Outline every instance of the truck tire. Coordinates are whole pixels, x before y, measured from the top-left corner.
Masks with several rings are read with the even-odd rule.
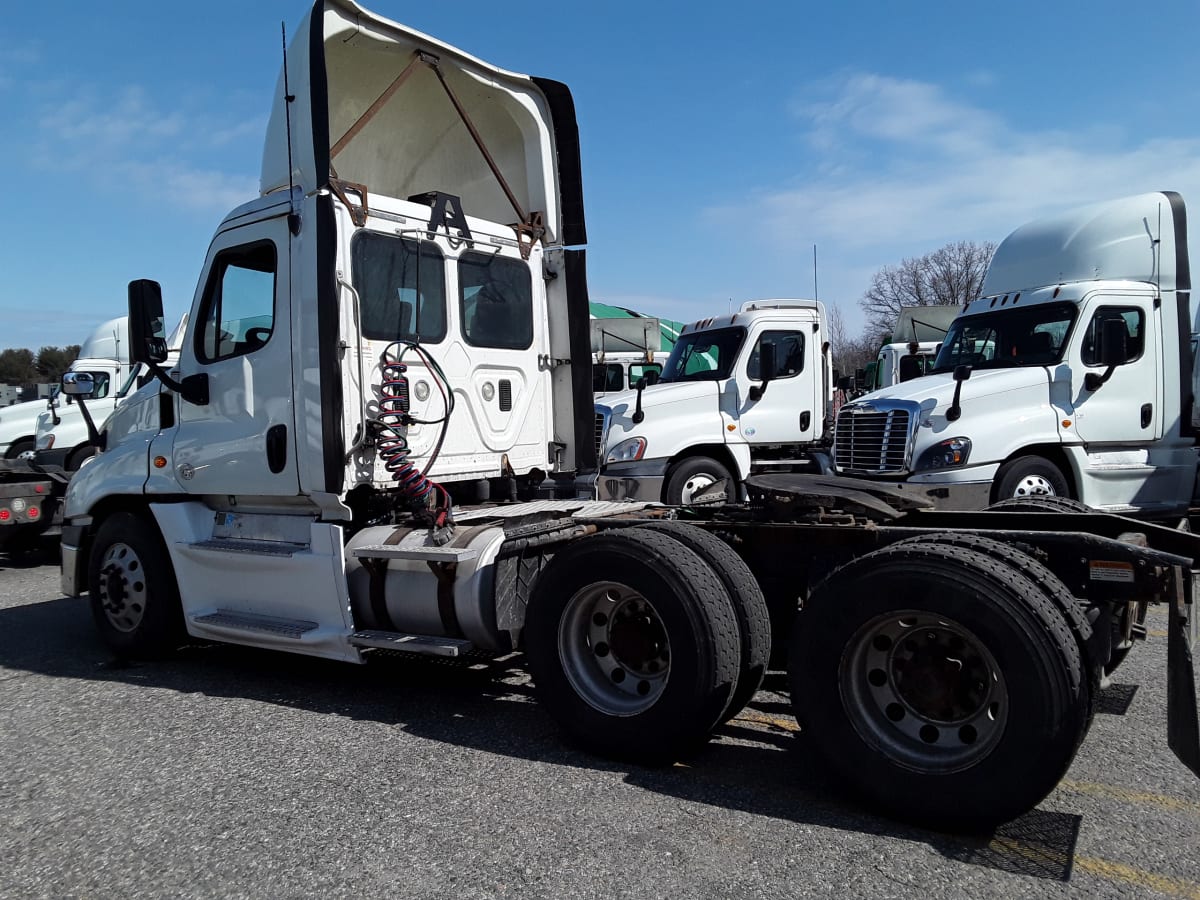
[[[89,598],[94,620],[106,645],[119,656],[142,658],[159,657],[175,649],[185,641],[186,633],[176,579],[164,546],[156,528],[142,516],[127,512],[117,512],[103,521],[93,542],[88,569]]]
[[[993,503],[985,508],[989,511],[995,510],[1017,512],[1043,512],[1047,513],[1064,512],[1074,512],[1087,513],[1094,512],[1093,508],[1081,501],[1073,499],[1067,496],[1051,495],[1032,495],[1021,497],[1010,497]]]
[[[795,621],[789,674],[796,715],[821,754],[849,787],[897,818],[940,829],[980,830],[1011,819],[1033,808],[1054,788],[1073,758],[1086,723],[1088,702],[1079,647],[1061,613],[1027,577],[1008,563],[959,547],[933,543],[901,543],[867,554],[835,570],[815,588]]]
[[[99,448],[93,445],[84,445],[73,450],[67,458],[64,466],[65,470],[70,472],[77,471],[87,459],[91,458],[99,453]]]
[[[670,762],[706,741],[731,701],[739,672],[740,637],[732,603],[712,569],[700,557],[669,535],[634,528],[606,532],[577,540],[559,551],[535,584],[527,610],[524,632],[525,649],[539,699],[562,728],[586,749],[606,756],[652,764]]]
[[[995,487],[994,499],[998,501],[1013,498],[1055,496],[1070,497],[1070,490],[1066,479],[1058,467],[1044,458],[1036,455],[1026,455],[1014,459],[1001,466],[994,481]]]
[[[1104,658],[1103,650],[1095,645],[1093,628],[1081,604],[1063,581],[1046,566],[1021,548],[990,538],[969,533],[939,532],[906,539],[900,544],[933,543],[957,547],[998,560],[1014,568],[1040,589],[1042,593],[1061,613],[1075,638],[1087,678],[1085,683],[1087,710],[1086,722],[1078,738],[1081,744],[1093,721],[1099,697],[1104,664],[1099,661]],[[1040,499],[1063,501],[1080,506],[1084,505],[1067,498],[1049,497]],[[1005,502],[1021,503],[1030,501],[1018,500]]]
[[[728,470],[723,464],[709,457],[698,456],[687,458],[676,464],[669,472],[664,495],[664,503],[677,506],[691,505],[695,494],[722,480],[726,483],[727,496],[736,499],[736,484]]]
[[[12,443],[7,450],[4,458],[7,460],[13,460],[23,458],[31,458],[36,446],[34,438],[23,438]]]
[[[756,694],[765,676],[771,653],[771,622],[768,608],[759,584],[744,560],[724,541],[710,532],[691,524],[674,521],[656,521],[637,527],[667,534],[708,562],[724,586],[733,604],[741,638],[741,663],[733,697],[721,720],[727,722],[739,713]]]

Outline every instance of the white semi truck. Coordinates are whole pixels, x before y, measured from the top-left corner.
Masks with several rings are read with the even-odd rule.
[[[1064,773],[1089,726],[1100,674],[1113,661],[1108,626],[1114,611],[1136,599],[1170,604],[1169,739],[1181,761],[1200,773],[1200,746],[1188,631],[1192,564],[1200,539],[1150,525],[1133,541],[1122,518],[1092,514],[1066,524],[1052,515],[975,513],[949,521],[894,492],[830,476],[751,475],[749,504],[677,508],[588,500],[596,472],[584,255],[584,222],[574,105],[565,85],[504,71],[344,0],[318,0],[291,42],[266,138],[261,197],[229,213],[208,248],[178,364],[166,370],[160,293],[153,281],[130,284],[131,337],[137,358],[158,371],[107,420],[104,451],[75,474],[68,486],[62,544],[62,587],[70,597],[86,593],[101,638],[119,655],[165,654],[189,639],[221,641],[361,663],[382,649],[445,657],[524,651],[543,708],[584,748],[621,758],[662,762],[694,749],[756,693],[777,636],[786,639],[793,700],[807,739],[860,794],[895,815],[944,827],[976,827],[1016,816],[1039,802]],[[759,373],[781,375],[789,357],[766,343]],[[815,334],[805,342],[807,364],[821,361]]]
[[[128,376],[131,368],[127,323],[124,317],[105,321],[93,331],[81,347],[80,353],[69,370],[90,373],[98,398],[116,390]],[[0,409],[0,458],[9,460],[31,458],[36,448],[36,437],[38,417],[59,402],[52,397],[49,401],[41,400],[18,404]]]
[[[597,485],[600,499],[631,499],[687,505],[725,485],[722,496],[743,497],[746,478],[760,472],[828,471],[828,430],[833,414],[833,375],[826,337],[828,330],[824,305],[815,300],[783,299],[744,302],[737,312],[685,325],[661,375],[630,391],[606,396],[597,402],[595,412],[601,470]]]
[[[620,393],[632,387],[641,379],[650,373],[659,374],[669,354],[661,349],[663,341],[660,320],[654,317],[635,316],[627,318],[592,318],[589,323],[592,355],[592,389],[597,398]]]
[[[1185,206],[1177,193],[1151,193],[1076,210],[1020,227],[999,246],[985,276],[981,295],[950,326],[930,376],[873,393],[839,410],[833,456],[838,472],[891,481],[949,508],[980,508],[1005,499],[1044,495],[1072,498],[1099,510],[1163,517],[1186,512],[1192,498],[1197,459],[1192,419],[1193,395],[1189,266]]]

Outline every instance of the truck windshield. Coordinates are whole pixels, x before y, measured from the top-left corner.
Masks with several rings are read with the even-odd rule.
[[[957,318],[950,328],[934,363],[933,372],[950,372],[960,365],[969,365],[975,369],[1009,367],[1042,366],[1056,363],[1060,360],[1076,314],[1076,307],[1068,302],[1005,309]]]
[[[659,382],[722,380],[729,376],[745,336],[745,328],[735,327],[683,334],[676,342],[669,358],[665,364]]]

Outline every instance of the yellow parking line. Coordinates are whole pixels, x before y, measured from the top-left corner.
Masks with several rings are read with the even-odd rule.
[[[1151,805],[1173,811],[1181,811],[1200,815],[1200,803],[1160,794],[1135,791],[1116,786],[1065,779],[1059,783],[1059,787],[1065,790],[1119,801],[1139,805]]]
[[[1074,862],[1076,869],[1112,881],[1125,883],[1151,889],[1165,895],[1183,898],[1187,900],[1200,900],[1200,885],[1179,879],[1159,875],[1126,865],[1105,860],[1083,856],[1076,856]]]
[[[1086,856],[1075,855],[1071,861],[1075,870],[1108,880],[1146,888],[1168,896],[1179,897],[1185,900],[1200,900],[1200,884],[1160,875],[1120,863]],[[1056,866],[1065,866],[1068,861],[1067,854],[1052,849],[1033,846],[1006,837],[995,837],[989,843],[989,849],[1001,854],[1018,856],[1039,863],[1051,863]]]
[[[777,727],[790,732],[800,732],[800,727],[794,720],[762,714],[746,708],[739,715],[735,717],[734,721],[741,721]]]

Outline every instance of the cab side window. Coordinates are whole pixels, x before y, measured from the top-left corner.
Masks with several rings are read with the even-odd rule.
[[[776,377],[780,379],[791,377],[800,373],[804,366],[804,336],[802,332],[796,331],[768,330],[761,334],[747,362],[747,377],[752,380],[757,380],[761,377],[759,371],[760,347],[765,343],[774,343],[776,362],[778,369]]]
[[[509,349],[528,349],[533,343],[533,303],[529,267],[518,260],[470,250],[459,258],[460,299],[464,336],[468,344],[478,347]]]
[[[250,353],[266,344],[273,331],[277,256],[274,244],[267,240],[221,251],[215,258],[206,287],[200,314],[202,325],[197,331],[196,355],[201,362],[212,362]]]
[[[1081,346],[1081,360],[1086,366],[1101,365],[1100,355],[1101,337],[1105,321],[1120,320],[1126,326],[1126,362],[1131,362],[1141,357],[1144,349],[1145,323],[1143,311],[1136,307],[1101,307],[1096,310],[1085,331]]]

